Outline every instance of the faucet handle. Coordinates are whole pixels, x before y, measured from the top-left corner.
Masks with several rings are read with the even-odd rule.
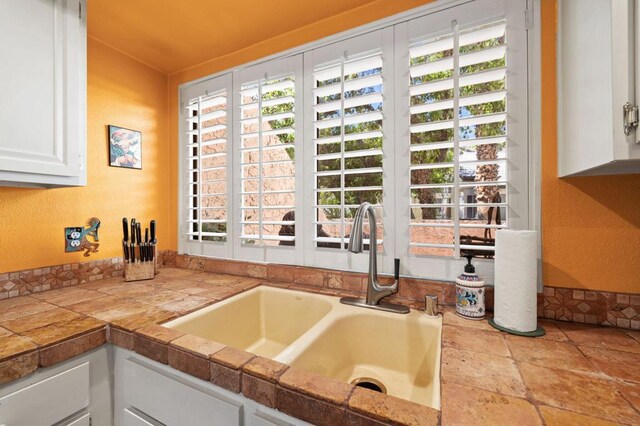
[[[429,316],[434,317],[438,316],[439,313],[437,304],[438,302],[438,297],[434,295],[430,295],[429,294],[425,295],[425,315]]]
[[[394,259],[394,279],[397,281],[399,279],[400,265],[400,259]]]

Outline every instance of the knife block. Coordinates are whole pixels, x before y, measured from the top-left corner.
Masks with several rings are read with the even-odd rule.
[[[152,262],[137,262],[133,263],[127,262],[124,263],[124,278],[126,282],[153,279],[155,276],[156,261]]]

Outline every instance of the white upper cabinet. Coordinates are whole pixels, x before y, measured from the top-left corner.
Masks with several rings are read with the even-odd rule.
[[[86,185],[86,15],[85,0],[3,0],[0,4],[0,185],[19,186],[77,186]]]
[[[558,11],[558,59],[557,63],[558,93],[558,176],[640,173],[640,134],[632,123],[637,120],[637,110],[632,109],[640,100],[636,92],[640,85],[637,77],[640,69],[635,63],[640,57],[636,52],[634,36],[638,20],[636,13],[640,13],[634,0],[559,0]],[[625,106],[628,102],[630,108],[626,113]]]

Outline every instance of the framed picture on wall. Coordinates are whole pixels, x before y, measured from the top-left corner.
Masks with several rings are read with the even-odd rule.
[[[110,166],[117,167],[137,169],[142,169],[141,143],[141,132],[112,125],[108,125],[109,143],[109,162]]]

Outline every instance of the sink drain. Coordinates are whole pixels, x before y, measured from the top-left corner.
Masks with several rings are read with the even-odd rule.
[[[355,386],[371,390],[385,394],[387,393],[386,387],[379,381],[373,378],[365,377],[357,378],[351,381],[351,384]]]

